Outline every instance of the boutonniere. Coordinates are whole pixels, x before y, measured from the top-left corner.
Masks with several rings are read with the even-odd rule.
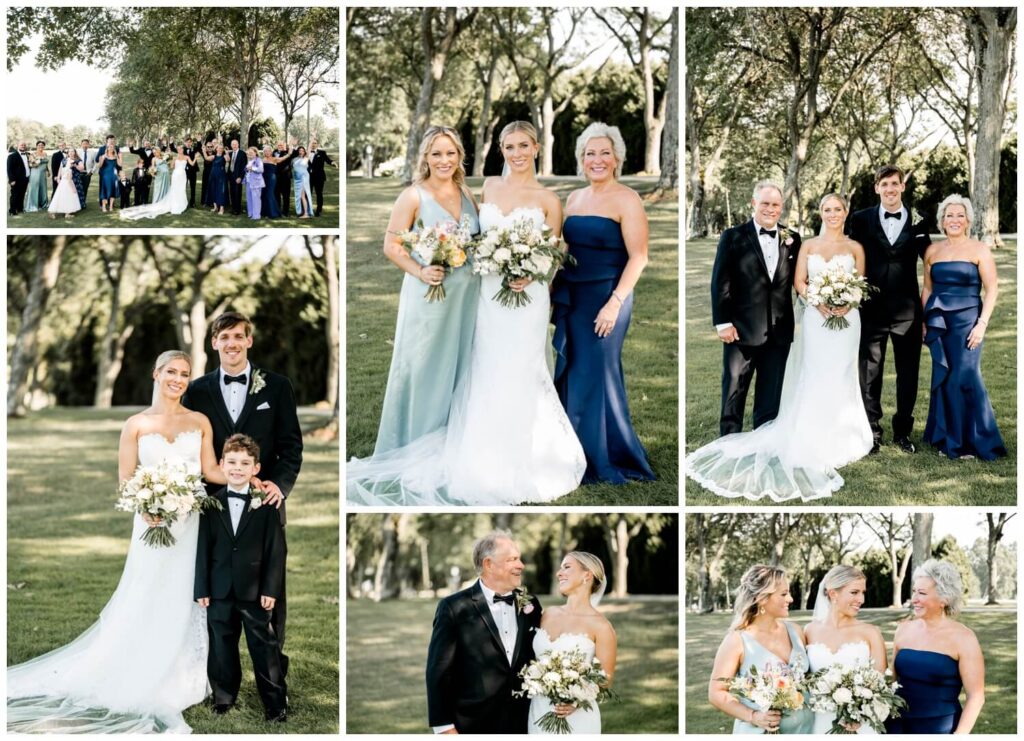
[[[255,510],[261,507],[263,503],[261,497],[252,497],[250,501],[250,510]]]
[[[793,234],[788,228],[782,227],[780,224],[779,229],[779,233],[780,243],[786,246],[791,246],[794,242]]]
[[[262,371],[258,369],[253,372],[252,380],[252,384],[249,391],[249,395],[254,395],[260,392],[266,386],[266,381]]]
[[[526,587],[514,590],[516,607],[517,613],[521,613],[527,615],[533,612],[534,606],[532,603],[532,597],[529,593]]]

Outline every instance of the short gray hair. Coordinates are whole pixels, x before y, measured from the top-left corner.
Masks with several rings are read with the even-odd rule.
[[[757,200],[760,192],[764,189],[770,187],[778,191],[779,195],[782,196],[783,192],[782,187],[775,182],[770,180],[759,180],[754,186],[752,193],[752,200]]]
[[[619,128],[615,126],[610,126],[601,122],[594,122],[587,126],[577,139],[575,149],[578,176],[585,176],[583,164],[585,148],[588,142],[595,138],[608,138],[612,144],[613,153],[616,159],[615,178],[620,179],[626,155],[626,146]]]
[[[475,569],[478,574],[482,574],[483,563],[486,558],[492,558],[497,550],[498,540],[507,540],[514,543],[514,538],[509,530],[498,530],[492,531],[475,542],[473,546],[473,561]]]
[[[945,602],[944,609],[947,616],[954,617],[960,613],[963,597],[963,585],[961,576],[957,568],[951,562],[934,559],[930,559],[914,570],[913,580],[920,578],[927,578],[933,581],[939,598]]]
[[[944,199],[939,205],[937,209],[937,225],[940,232],[945,234],[942,224],[946,209],[952,205],[959,205],[964,207],[968,224],[974,224],[974,212],[973,207],[969,199],[958,194],[951,194]]]

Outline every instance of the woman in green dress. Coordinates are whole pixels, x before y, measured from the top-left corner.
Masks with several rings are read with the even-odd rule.
[[[45,150],[45,142],[41,140],[36,142],[36,150],[28,156],[30,171],[30,178],[25,200],[25,212],[33,212],[46,210],[49,204],[48,194],[49,178],[49,158]]]
[[[153,178],[151,189],[151,203],[158,203],[169,191],[170,187],[171,173],[169,164],[164,158],[164,154],[159,147],[154,147],[154,151],[152,164],[150,168],[150,173]]]
[[[789,583],[784,569],[765,565],[754,565],[744,573],[735,600],[734,619],[717,652],[709,684],[709,701],[716,708],[734,719],[733,734],[760,734],[767,733],[810,734],[814,716],[805,706],[783,712],[758,707],[754,702],[729,694],[727,680],[737,677],[753,676],[752,667],[761,674],[769,666],[787,673],[795,680],[801,678],[809,666],[802,630],[797,624],[788,621],[789,606],[793,599],[789,591]]]

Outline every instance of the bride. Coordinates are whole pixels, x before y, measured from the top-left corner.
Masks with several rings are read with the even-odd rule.
[[[752,431],[726,435],[692,452],[686,459],[686,474],[705,488],[720,496],[756,500],[766,496],[778,502],[798,498],[805,501],[826,497],[839,490],[844,482],[837,469],[870,453],[872,437],[860,390],[857,366],[860,336],[860,311],[846,307],[836,310],[821,306],[804,311],[787,363],[778,417]],[[843,228],[849,210],[843,197],[832,192],[823,197],[819,205],[823,226],[821,235],[802,244],[793,282],[801,299],[805,297],[809,279],[834,265],[864,275],[865,259],[862,245],[844,235]],[[835,331],[824,326],[823,319],[830,316],[845,316],[850,326]]]
[[[876,670],[884,673],[887,665],[885,643],[880,630],[875,626],[858,620],[857,616],[865,598],[866,580],[864,573],[856,567],[845,565],[836,565],[827,573],[820,584],[816,599],[813,620],[804,630],[807,641],[807,653],[811,671],[818,671],[837,664],[845,668],[863,660],[871,660]],[[811,734],[825,734],[831,729],[835,713],[815,713]],[[862,725],[847,729],[860,734],[874,734],[871,726]]]
[[[184,709],[202,701],[208,692],[206,667],[208,642],[205,613],[192,601],[199,518],[194,513],[169,526],[177,542],[169,547],[149,547],[139,539],[150,524],[135,514],[131,540],[120,582],[96,623],[69,644],[7,670],[7,732],[110,733],[191,732],[181,715]],[[138,465],[152,466],[167,460],[182,461],[213,483],[226,483],[213,451],[211,426],[205,415],[187,410],[180,404],[191,374],[190,355],[174,350],[162,353],[155,362],[153,404],[127,420],[121,432],[118,455],[118,475],[121,482],[132,476]]]
[[[195,167],[195,154],[191,157],[185,156],[184,145],[178,145],[176,149],[177,155],[172,161],[173,168],[170,187],[166,195],[154,203],[141,205],[120,210],[120,218],[130,220],[140,220],[144,218],[154,218],[161,215],[168,214],[177,215],[183,213],[188,207],[187,182],[186,165]]]
[[[616,667],[617,641],[615,632],[610,622],[596,609],[607,586],[603,562],[597,557],[587,552],[573,551],[564,557],[557,575],[560,594],[566,597],[565,605],[545,608],[533,640],[534,655],[540,658],[545,652],[558,648],[563,650],[577,648],[590,658],[596,656],[609,678],[608,687],[612,683]],[[546,697],[536,697],[531,700],[528,733],[533,734],[544,734],[537,722],[543,715],[552,710],[567,719],[573,734],[601,734],[600,710],[595,702],[590,709],[578,709],[571,705],[552,705]]]
[[[501,277],[487,274],[481,281],[468,370],[455,388],[446,426],[396,449],[348,464],[345,483],[350,501],[362,504],[514,504],[552,500],[577,489],[586,467],[585,454],[557,396],[547,362],[550,305],[548,285],[522,280],[511,283],[512,289],[527,292],[532,302],[521,308],[506,308],[493,299],[501,284]],[[536,180],[533,163],[540,149],[532,124],[516,121],[503,128],[499,141],[507,169],[505,175],[485,181],[479,216],[481,232],[527,218],[560,234],[562,217],[559,197]]]

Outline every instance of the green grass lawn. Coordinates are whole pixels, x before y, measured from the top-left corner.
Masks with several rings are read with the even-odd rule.
[[[429,733],[425,684],[425,665],[436,601],[427,598],[377,603],[365,600],[348,600],[346,612],[347,638],[346,716],[348,733]],[[601,705],[602,733],[677,733],[678,727],[678,601],[603,600],[601,609],[615,627],[618,640],[617,669],[613,686],[621,699]],[[542,601],[550,605],[560,598],[542,597]]]
[[[981,644],[986,664],[985,685],[985,704],[973,732],[985,734],[1015,734],[1017,729],[1017,654],[1016,639],[1017,631],[1016,606],[994,609],[984,608],[968,609],[958,618],[975,632]],[[732,619],[732,614],[686,615],[685,667],[686,687],[686,734],[732,733],[732,720],[712,707],[707,701],[707,687],[715,655]],[[892,638],[897,622],[907,616],[907,610],[870,609],[861,611],[860,619],[878,626],[886,639],[890,662],[892,654]],[[810,612],[792,611],[794,622],[805,625],[810,621]]]
[[[94,622],[119,582],[131,531],[131,516],[113,509],[116,492],[117,448],[121,423],[137,409],[94,410],[61,408],[32,413],[28,418],[8,421],[7,539],[7,664],[18,664],[71,641]],[[214,716],[205,703],[185,711],[185,719],[195,733],[337,733],[339,712],[338,631],[338,445],[306,440],[302,472],[288,503],[288,623],[286,651],[291,661],[288,680],[292,712],[286,725],[265,724],[248,654],[243,651],[243,680],[238,709],[223,717]],[[300,410],[300,421],[306,431],[324,423],[320,415]]]
[[[623,359],[631,415],[641,441],[646,448],[658,481],[620,485],[597,484],[584,486],[552,503],[558,505],[672,505],[678,501],[678,203],[672,199],[646,205],[651,228],[650,261],[638,285],[632,324],[624,346]],[[351,178],[347,184],[347,392],[348,406],[347,423],[348,457],[372,454],[391,359],[402,274],[382,255],[384,232],[392,205],[401,189],[394,179],[363,180]],[[543,181],[564,199],[570,191],[581,186],[581,180],[559,178]],[[626,178],[623,182],[641,192],[653,190],[654,179]],[[470,186],[478,194],[483,179],[471,179]]]
[[[1005,247],[994,252],[999,273],[999,300],[984,344],[982,366],[984,378],[1009,455],[994,462],[946,460],[922,440],[929,404],[931,358],[926,348],[922,354],[913,438],[918,451],[907,456],[892,445],[883,445],[880,453],[854,462],[841,470],[846,485],[829,499],[817,503],[830,505],[1001,506],[1016,504],[1017,277],[1016,240],[1008,240]],[[712,326],[709,285],[717,240],[688,240],[685,266],[686,294],[685,356],[686,360],[686,447],[688,453],[718,437],[721,392],[722,346]],[[887,355],[882,404],[885,440],[891,443],[891,417],[895,409],[895,375],[891,347]],[[734,500],[719,498],[687,478],[685,491],[687,503],[694,506],[736,504]],[[750,430],[753,393],[751,389],[744,429]],[[745,505],[777,505],[768,497],[754,503],[743,500]],[[782,504],[803,505],[799,499]]]
[[[250,220],[245,213],[245,190],[243,182],[243,213],[238,216],[233,216],[228,208],[223,216],[212,213],[209,208],[198,206],[202,189],[202,170],[197,174],[196,195],[197,207],[188,209],[180,215],[167,214],[155,218],[135,221],[120,220],[117,207],[113,213],[102,213],[99,204],[99,178],[95,173],[90,182],[85,209],[76,213],[69,221],[61,216],[52,221],[46,211],[8,216],[8,227],[13,229],[84,228],[117,229],[190,228],[214,229],[235,228],[245,229],[260,228],[314,228],[335,230],[339,228],[339,171],[327,166],[327,179],[324,189],[324,206],[320,217],[301,219],[294,216],[294,196],[289,200],[289,218]],[[122,161],[125,168],[133,169],[138,157],[124,152]],[[337,153],[330,152],[332,159],[338,163]],[[315,194],[312,190],[314,210],[316,205]]]

